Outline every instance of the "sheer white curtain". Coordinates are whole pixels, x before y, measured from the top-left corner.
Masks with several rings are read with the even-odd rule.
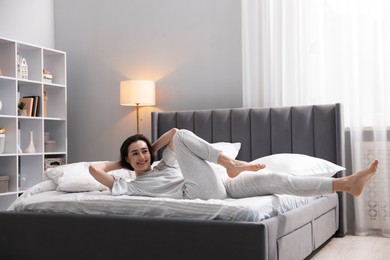
[[[390,109],[390,1],[386,0],[242,0],[243,48],[243,101],[244,107],[317,104],[339,102],[343,104],[346,130],[350,137],[348,150],[351,150],[352,172],[364,167],[374,158],[379,158],[380,164],[377,174],[365,190],[363,195],[355,199],[355,222],[354,232],[358,234],[380,233],[385,236],[390,236],[390,147],[389,143]]]

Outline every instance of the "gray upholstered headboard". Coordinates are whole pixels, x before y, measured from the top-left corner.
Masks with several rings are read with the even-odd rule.
[[[344,151],[341,104],[302,106],[244,109],[246,108],[204,110],[172,112],[152,112],[152,140],[154,141],[162,134],[173,127],[188,129],[209,142],[218,142],[222,141],[233,142],[241,142],[242,146],[237,158],[249,161],[264,156],[277,153],[300,153],[325,159],[344,166]]]
[[[171,128],[188,129],[209,142],[241,142],[242,146],[237,158],[243,160],[250,161],[263,156],[279,153],[300,153],[328,160],[339,165],[345,166],[344,147],[344,135],[342,113],[342,106],[338,104],[331,104],[327,105],[297,106],[285,107],[220,109],[171,112],[152,112],[152,141],[154,141],[161,135]],[[339,235],[345,234],[347,229],[346,220],[346,193],[339,193]],[[337,177],[343,176],[346,172],[339,172]]]

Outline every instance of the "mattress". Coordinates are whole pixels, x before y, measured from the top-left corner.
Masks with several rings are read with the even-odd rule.
[[[109,191],[73,192],[64,192],[56,190],[56,184],[51,180],[46,180],[36,185],[27,191],[10,206],[9,211],[22,212],[68,213],[77,214],[88,214],[134,216],[207,220],[243,221],[246,222],[258,222],[299,207],[306,204],[318,197],[303,197],[287,195],[277,195],[261,196],[239,199],[233,199],[215,200],[217,199],[203,200],[199,199],[191,200],[163,198],[157,198],[125,195],[119,196],[112,196]]]

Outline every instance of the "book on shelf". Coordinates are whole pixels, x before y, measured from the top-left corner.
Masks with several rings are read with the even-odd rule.
[[[49,70],[44,69],[43,72],[43,82],[46,83],[52,83],[53,77],[53,76]]]
[[[52,80],[50,79],[43,79],[43,82],[46,83],[52,84]]]
[[[46,117],[47,117],[47,104],[48,96],[48,92],[47,88],[44,88],[43,95],[43,116]]]

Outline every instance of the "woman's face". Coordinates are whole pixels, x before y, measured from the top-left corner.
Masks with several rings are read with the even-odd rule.
[[[128,149],[128,153],[127,162],[130,163],[134,170],[137,176],[139,176],[146,172],[151,170],[151,163],[150,152],[149,152],[147,144],[143,141],[142,140],[138,140],[138,141],[131,143]]]

